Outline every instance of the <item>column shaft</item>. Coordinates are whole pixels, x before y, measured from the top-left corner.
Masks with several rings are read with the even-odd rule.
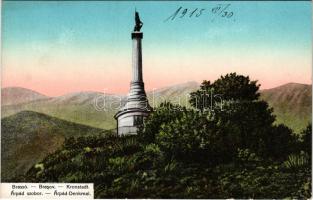
[[[133,44],[132,61],[132,82],[143,82],[142,75],[142,55],[141,38],[139,37],[133,37]]]

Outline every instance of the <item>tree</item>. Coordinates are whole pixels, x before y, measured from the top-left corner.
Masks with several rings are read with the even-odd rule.
[[[218,150],[223,148],[220,144],[215,125],[212,121],[208,119],[206,115],[192,110],[182,112],[181,118],[177,118],[168,123],[163,124],[160,128],[159,132],[156,136],[156,142],[165,153],[170,160],[174,158],[181,161],[189,162],[193,162],[195,161],[203,163],[210,164],[214,163],[218,160],[220,155]]]
[[[200,89],[194,92],[191,92],[190,95],[190,99],[189,101],[192,106],[202,111],[211,106],[211,102],[212,98],[210,98],[210,95],[213,94],[214,88],[210,81],[208,81],[204,80],[200,86]]]
[[[203,81],[201,85],[200,84],[200,89],[190,94],[190,104],[194,107],[202,111],[206,109],[214,109],[217,105],[217,104],[221,103],[221,100],[226,101],[253,101],[258,99],[260,95],[258,92],[260,85],[261,84],[257,84],[257,81],[251,81],[249,76],[238,75],[235,73],[231,73],[221,77],[212,83],[212,85],[210,81]]]
[[[238,75],[235,73],[231,73],[229,74],[224,75],[226,76],[222,76],[213,83],[214,88],[216,94],[221,94],[223,95],[223,99],[228,100],[253,101],[258,99],[260,95],[258,92],[260,85],[261,84],[257,84],[257,81],[251,81],[249,77],[249,76]]]
[[[150,115],[144,122],[143,126],[140,129],[138,134],[140,142],[143,143],[153,143],[155,140],[155,135],[159,132],[160,128],[163,124],[169,123],[174,120],[181,117],[183,112],[187,109],[178,105],[174,105],[168,102],[163,102],[165,103],[161,103],[159,107],[154,110]]]
[[[287,156],[294,142],[294,138],[291,137],[293,131],[282,125],[274,126],[275,118],[273,111],[265,101],[259,100],[260,95],[258,91],[260,86],[256,81],[251,81],[249,76],[237,75],[235,72],[222,76],[211,84],[210,81],[204,81],[201,85],[198,91],[191,93],[191,97],[190,102],[192,106],[202,111],[203,112],[207,110],[214,115],[214,120],[218,127],[217,129],[220,138],[223,142],[223,147],[227,149],[230,154],[234,155],[238,148],[243,149],[249,149],[260,155],[278,158],[283,156]],[[221,108],[216,106],[221,102],[214,99],[218,93],[223,100]],[[212,97],[213,99],[213,105],[214,105],[212,110]]]
[[[268,134],[266,134],[264,138],[265,142],[265,146],[262,150],[262,155],[271,157],[275,159],[275,161],[280,161],[287,157],[289,154],[296,150],[296,138],[293,134],[292,130],[286,126],[282,124],[278,124],[280,125],[275,125],[270,129]]]
[[[310,155],[311,155],[312,149],[312,127],[311,123],[309,124],[308,124],[306,128],[302,131],[300,135],[301,147],[300,146],[301,150],[302,150],[306,152]]]
[[[254,102],[230,102],[224,106],[223,110],[218,110],[218,109],[214,111],[214,120],[218,127],[218,131],[224,142],[224,146],[228,149],[229,153],[234,154],[238,148],[245,149],[251,149],[252,151],[260,154],[264,152],[264,148],[268,145],[267,142],[271,142],[266,139],[272,134],[272,125],[276,118],[272,114],[272,109],[269,108],[267,103],[263,101],[256,101]]]

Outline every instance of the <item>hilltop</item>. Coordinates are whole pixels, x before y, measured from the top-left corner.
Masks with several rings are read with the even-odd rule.
[[[21,103],[27,102],[44,99],[48,98],[48,96],[46,96],[40,93],[33,90],[28,89],[19,87],[8,87],[6,88],[2,88],[1,93],[1,102],[2,106],[5,105],[13,105]]]
[[[101,129],[94,128],[84,125],[73,123],[43,114],[30,111],[23,111],[11,116],[3,118],[1,124],[1,152],[2,160],[1,173],[2,181],[8,180],[14,176],[17,176],[24,173],[33,165],[44,158],[49,154],[52,153],[62,146],[63,143],[66,138],[83,136],[98,135],[102,135],[109,132]]]
[[[274,113],[277,117],[277,123],[281,123],[285,124],[297,132],[299,132],[311,121],[312,109],[312,85],[303,84],[295,83],[289,83],[284,85],[270,89],[264,90],[261,91],[261,98],[268,102],[270,106],[274,108]]]

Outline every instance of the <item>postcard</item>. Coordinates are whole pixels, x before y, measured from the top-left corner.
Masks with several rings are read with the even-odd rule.
[[[312,3],[308,1],[18,1],[3,0],[1,14],[1,174],[0,197],[14,199],[112,199],[116,198],[167,199],[286,199],[310,199],[312,191]]]

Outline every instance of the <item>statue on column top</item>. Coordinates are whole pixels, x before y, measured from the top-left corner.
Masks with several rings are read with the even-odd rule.
[[[136,10],[135,13],[135,24],[134,31],[135,31],[139,32],[142,26],[143,26],[143,23],[140,19],[139,14]]]

